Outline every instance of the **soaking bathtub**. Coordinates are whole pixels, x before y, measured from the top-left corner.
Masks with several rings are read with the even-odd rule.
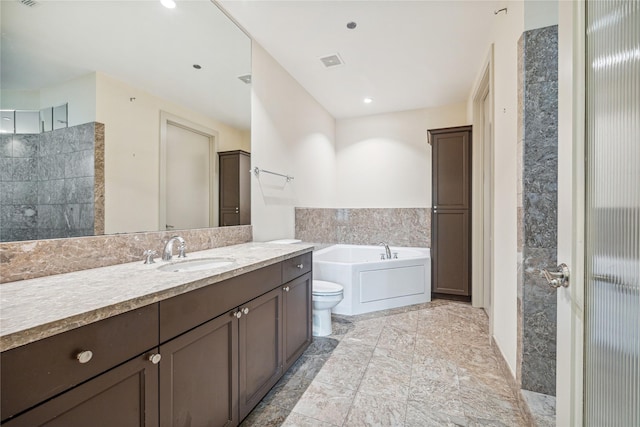
[[[397,255],[397,259],[380,259],[385,252],[384,246],[367,246],[338,244],[313,252],[313,271],[314,279],[334,282],[344,286],[344,298],[331,312],[339,314],[352,315],[427,302],[431,301],[430,268],[430,252],[429,248],[391,247],[391,252]]]

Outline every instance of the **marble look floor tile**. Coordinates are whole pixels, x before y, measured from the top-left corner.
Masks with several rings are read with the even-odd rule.
[[[328,423],[309,417],[303,415],[292,411],[283,423],[281,427],[333,427],[337,425]]]
[[[349,411],[355,395],[355,391],[349,389],[320,382],[316,380],[312,383],[294,408],[293,412],[335,425],[342,425]]]
[[[432,411],[446,413],[453,416],[461,417],[465,417],[464,407],[460,397],[459,389],[457,383],[453,383],[426,378],[414,377],[411,380],[408,398],[409,402],[422,405]]]
[[[450,414],[433,410],[424,405],[410,401],[408,404],[405,422],[405,427],[440,427],[444,426],[451,427],[466,427],[470,424],[468,420],[464,415],[456,414]]]
[[[357,390],[368,365],[369,359],[363,360],[359,360],[346,355],[334,354],[325,364],[316,377],[317,381],[347,388],[351,390]]]
[[[360,385],[360,391],[370,395],[386,397],[390,399],[401,400],[407,400],[409,393],[409,388],[411,377],[411,363],[402,361],[402,356],[392,357],[388,354],[377,354],[374,352]]]
[[[380,322],[367,321],[367,322],[356,323],[355,327],[351,331],[344,335],[343,339],[341,341],[342,343],[347,342],[357,343],[365,345],[375,346],[376,345],[383,328],[384,324]]]
[[[333,315],[334,336],[314,339],[313,343],[242,425],[268,426],[275,425],[310,427],[351,426],[396,426],[419,427],[442,426],[500,426],[517,427],[525,425],[514,394],[489,341],[488,322],[485,312],[463,303],[437,300],[418,307],[395,309],[355,316]]]
[[[278,406],[270,405],[263,403],[259,403],[257,407],[250,413],[240,425],[240,427],[280,427],[290,412]]]
[[[288,373],[277,383],[263,399],[262,402],[268,404],[278,406],[287,410],[290,411],[292,410],[311,383],[311,380],[299,375],[292,375]]]
[[[400,427],[404,426],[406,410],[406,401],[398,401],[376,396],[372,396],[362,393],[358,393],[355,398],[344,425],[346,427],[364,427],[377,426]]]
[[[502,423],[507,426],[519,426],[523,424],[520,412],[514,398],[508,400],[496,395],[492,393],[479,393],[477,390],[460,387],[460,395],[465,415],[469,418],[473,417],[479,420],[492,420],[496,423]]]
[[[316,355],[318,356],[308,355],[305,353],[291,366],[288,372],[293,375],[297,375],[308,380],[313,380],[329,358],[331,355]]]
[[[377,344],[377,348],[385,348],[398,351],[403,351],[409,353],[413,353],[415,344],[416,334],[415,330],[413,331],[408,331],[397,326],[392,325],[388,326],[384,326],[379,337]]]

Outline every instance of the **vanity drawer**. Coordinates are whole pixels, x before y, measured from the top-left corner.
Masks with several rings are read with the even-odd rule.
[[[174,297],[160,302],[160,341],[163,343],[232,309],[281,285],[282,273],[281,263],[277,263],[263,268]]]
[[[312,252],[309,252],[283,261],[282,266],[282,273],[283,283],[288,282],[310,271],[312,266]]]
[[[0,353],[1,384],[0,409],[3,420],[14,415],[116,366],[158,345],[158,305],[154,304],[109,318],[35,342]],[[89,351],[93,354],[83,353],[88,360],[83,363],[79,360],[79,353]]]

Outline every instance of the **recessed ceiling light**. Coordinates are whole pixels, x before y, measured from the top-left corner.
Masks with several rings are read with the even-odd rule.
[[[202,66],[198,64],[193,64],[193,68],[199,70],[203,67]]]
[[[350,23],[349,21],[346,25],[348,29],[355,29],[357,25],[357,23],[352,21]]]
[[[169,9],[172,9],[176,7],[176,4],[174,0],[160,0],[161,4],[165,7]]]
[[[365,97],[363,100],[363,101],[365,104],[369,104],[373,102],[373,99],[369,97]]]

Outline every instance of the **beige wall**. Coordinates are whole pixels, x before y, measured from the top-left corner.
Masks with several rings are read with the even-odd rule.
[[[493,43],[493,132],[494,144],[493,161],[494,165],[493,208],[493,217],[492,221],[494,254],[492,262],[493,282],[491,315],[493,327],[493,337],[515,377],[517,358],[517,201],[517,173],[518,109],[517,84],[518,80],[517,43],[524,30],[524,2],[508,2],[508,13],[497,15],[492,35]],[[472,111],[474,86],[467,105],[468,117],[472,120]],[[482,224],[473,224],[476,227]]]
[[[251,149],[247,131],[242,131],[130,86],[102,73],[96,73],[96,90],[97,98],[96,121],[105,123],[105,233],[112,233],[159,230],[159,183],[160,111],[164,111],[219,132],[218,151],[241,149],[247,151]]]
[[[252,166],[293,176],[294,180],[288,183],[282,178],[262,173],[259,178],[252,177],[252,221],[255,241],[263,241],[280,238],[293,238],[295,231],[294,206],[331,207],[335,204],[336,174],[335,149],[335,119],[321,106],[258,44],[254,42],[252,48]]]
[[[338,172],[337,181],[338,207],[350,208],[361,207],[390,208],[431,207],[431,147],[427,142],[427,130],[431,129],[467,125],[466,105],[462,103],[456,105],[375,115],[350,119],[338,120],[336,126],[337,166]]]

